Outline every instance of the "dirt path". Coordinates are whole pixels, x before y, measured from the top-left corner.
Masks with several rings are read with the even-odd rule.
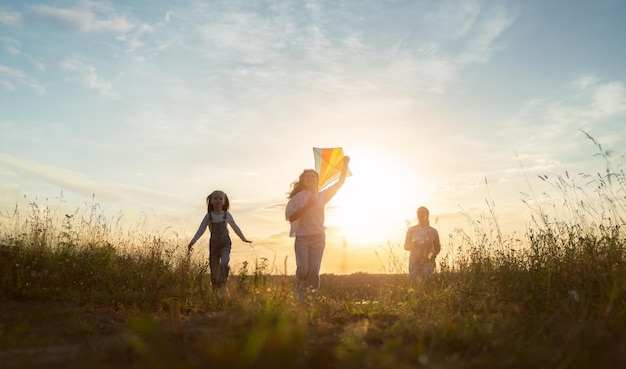
[[[1,301],[0,307],[0,366],[5,369],[49,368],[118,367],[123,363],[133,368],[144,352],[165,351],[164,357],[177,357],[186,363],[185,367],[194,367],[195,356],[193,345],[185,346],[187,342],[196,343],[200,339],[219,337],[224,334],[223,312],[199,314],[176,320],[142,320],[117,311],[65,302],[35,301]],[[334,347],[341,338],[342,330],[339,326],[327,323],[309,324],[307,337],[311,354],[315,356],[315,362],[331,364]],[[186,347],[190,351],[182,354]]]

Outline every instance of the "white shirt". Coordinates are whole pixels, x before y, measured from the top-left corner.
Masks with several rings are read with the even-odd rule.
[[[225,221],[233,227],[234,220],[229,211],[219,215],[212,212],[210,214],[207,212],[202,221],[196,233],[192,239],[190,244],[194,244],[205,232],[209,225],[209,218],[211,218],[211,223],[217,223]],[[224,214],[226,214],[226,218],[224,218]]]
[[[334,185],[316,193],[312,193],[306,190],[301,191],[288,201],[285,213],[287,220],[299,209],[306,205],[311,196],[316,196],[316,204],[310,208],[298,219],[290,223],[290,231],[289,236],[293,237],[320,234],[324,233],[326,228],[324,225],[324,206],[334,195],[337,191]]]

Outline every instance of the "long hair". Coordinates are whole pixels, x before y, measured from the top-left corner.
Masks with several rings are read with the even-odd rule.
[[[207,212],[211,212],[211,211],[215,210],[212,204],[211,203],[212,198],[216,195],[218,194],[222,194],[224,198],[224,203],[221,210],[225,211],[229,210],[230,204],[229,198],[225,192],[218,190],[216,190],[209,194],[206,199],[207,211]]]
[[[304,176],[308,173],[313,172],[311,173],[315,173],[316,176],[319,180],[319,176],[318,174],[315,170],[311,169],[305,169],[300,175],[297,181],[293,182],[291,186],[292,188],[288,196],[288,200],[289,199],[293,198],[296,194],[306,189],[304,181]]]

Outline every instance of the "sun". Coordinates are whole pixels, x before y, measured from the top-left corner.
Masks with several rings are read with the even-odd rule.
[[[326,224],[331,227],[338,227],[342,237],[346,238],[351,244],[378,245],[383,245],[393,240],[403,239],[409,221],[414,221],[419,195],[414,179],[407,181],[407,171],[385,162],[371,162],[366,166],[361,167],[351,162],[351,171],[354,175],[347,178],[345,183],[331,202],[330,207],[327,211]]]

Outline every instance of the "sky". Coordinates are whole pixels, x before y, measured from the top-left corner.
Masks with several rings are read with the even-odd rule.
[[[626,161],[626,0],[371,1],[144,1],[18,1],[0,3],[0,212],[6,222],[17,208],[26,215],[32,202],[64,212],[96,206],[111,222],[122,217],[129,228],[141,221],[161,233],[175,232],[184,248],[205,214],[205,197],[216,188],[228,193],[233,217],[252,244],[244,244],[233,234],[232,263],[267,257],[273,266],[294,273],[293,244],[284,215],[286,195],[302,170],[314,167],[313,147],[341,147],[350,158],[351,175],[326,210],[327,244],[322,273],[386,272],[386,256],[402,244],[407,227],[416,223],[416,208],[423,205],[430,209],[432,225],[440,231],[444,254],[457,248],[452,235],[461,230],[470,233],[471,222],[497,215],[497,225],[506,232],[524,234],[531,220],[527,197],[555,189],[550,180],[564,174],[593,174],[606,169],[597,147],[587,134],[609,150],[617,171]],[[198,249],[209,248],[207,234],[201,240]]]

